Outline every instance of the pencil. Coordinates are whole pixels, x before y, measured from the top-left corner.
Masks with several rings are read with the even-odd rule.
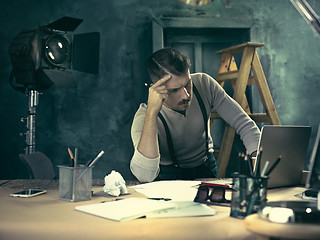
[[[70,157],[72,161],[73,166],[75,167],[76,163],[75,164],[75,159],[71,150],[70,149],[69,147],[68,150]]]
[[[252,175],[253,173],[252,164],[252,160],[249,154],[248,153],[245,157],[245,161],[247,161],[248,171],[249,169],[249,174]]]
[[[70,148],[68,148],[68,151],[71,159],[74,160],[74,157],[72,151],[71,152]]]
[[[267,176],[270,174],[279,163],[281,159],[281,155],[280,155],[270,168],[267,172],[266,175]]]
[[[269,165],[269,161],[266,161],[262,171],[261,174],[261,176],[265,176],[266,171]]]
[[[260,147],[259,152],[257,156],[257,158],[255,166],[255,171],[254,175],[256,176],[260,176],[260,164],[261,158],[263,151],[262,147]]]

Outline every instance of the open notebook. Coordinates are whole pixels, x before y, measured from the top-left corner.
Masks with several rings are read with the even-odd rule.
[[[116,221],[125,221],[144,217],[149,218],[175,217],[204,216],[215,215],[216,211],[208,206],[190,201],[164,201],[154,200],[142,198],[136,198],[132,197],[116,201],[112,201],[94,204],[80,206],[76,206],[75,209],[79,211],[97,216]]]

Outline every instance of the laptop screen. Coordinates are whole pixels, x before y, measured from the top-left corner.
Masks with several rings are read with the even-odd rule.
[[[265,166],[266,162],[270,162],[269,166],[273,165],[280,156],[281,160],[274,170],[270,173],[268,183],[268,188],[292,186],[296,186],[301,184],[302,174],[305,165],[307,152],[311,130],[311,126],[288,126],[282,125],[278,126],[274,125],[266,125],[262,127],[259,149],[262,148],[260,163],[260,171]]]

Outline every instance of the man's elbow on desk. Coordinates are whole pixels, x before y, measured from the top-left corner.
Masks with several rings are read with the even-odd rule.
[[[158,175],[160,170],[159,167],[160,157],[153,159],[148,159],[143,156],[140,152],[136,150],[133,157],[132,158],[130,164],[130,169],[134,176],[141,182],[152,182]]]
[[[154,181],[157,176],[158,176],[159,170],[156,172],[155,173],[144,169],[145,170],[140,169],[142,168],[138,166],[131,163],[130,165],[130,169],[133,174],[138,180],[140,182],[150,182]],[[139,168],[138,172],[137,169],[137,168]]]

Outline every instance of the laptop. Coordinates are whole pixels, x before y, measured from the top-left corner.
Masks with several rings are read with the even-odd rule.
[[[266,125],[262,127],[258,150],[262,149],[260,161],[260,172],[262,171],[267,161],[269,161],[268,170],[281,155],[281,160],[271,173],[269,175],[268,188],[284,187],[291,186],[296,186],[301,184],[302,173],[304,168],[311,130],[311,126],[288,126],[282,125],[278,126],[274,125]]]
[[[319,124],[318,130],[314,144],[311,156],[309,162],[309,166],[308,168],[309,172],[306,179],[306,188],[308,188],[309,189],[305,191],[305,196],[310,197],[317,198],[318,193],[320,190],[320,126]]]

